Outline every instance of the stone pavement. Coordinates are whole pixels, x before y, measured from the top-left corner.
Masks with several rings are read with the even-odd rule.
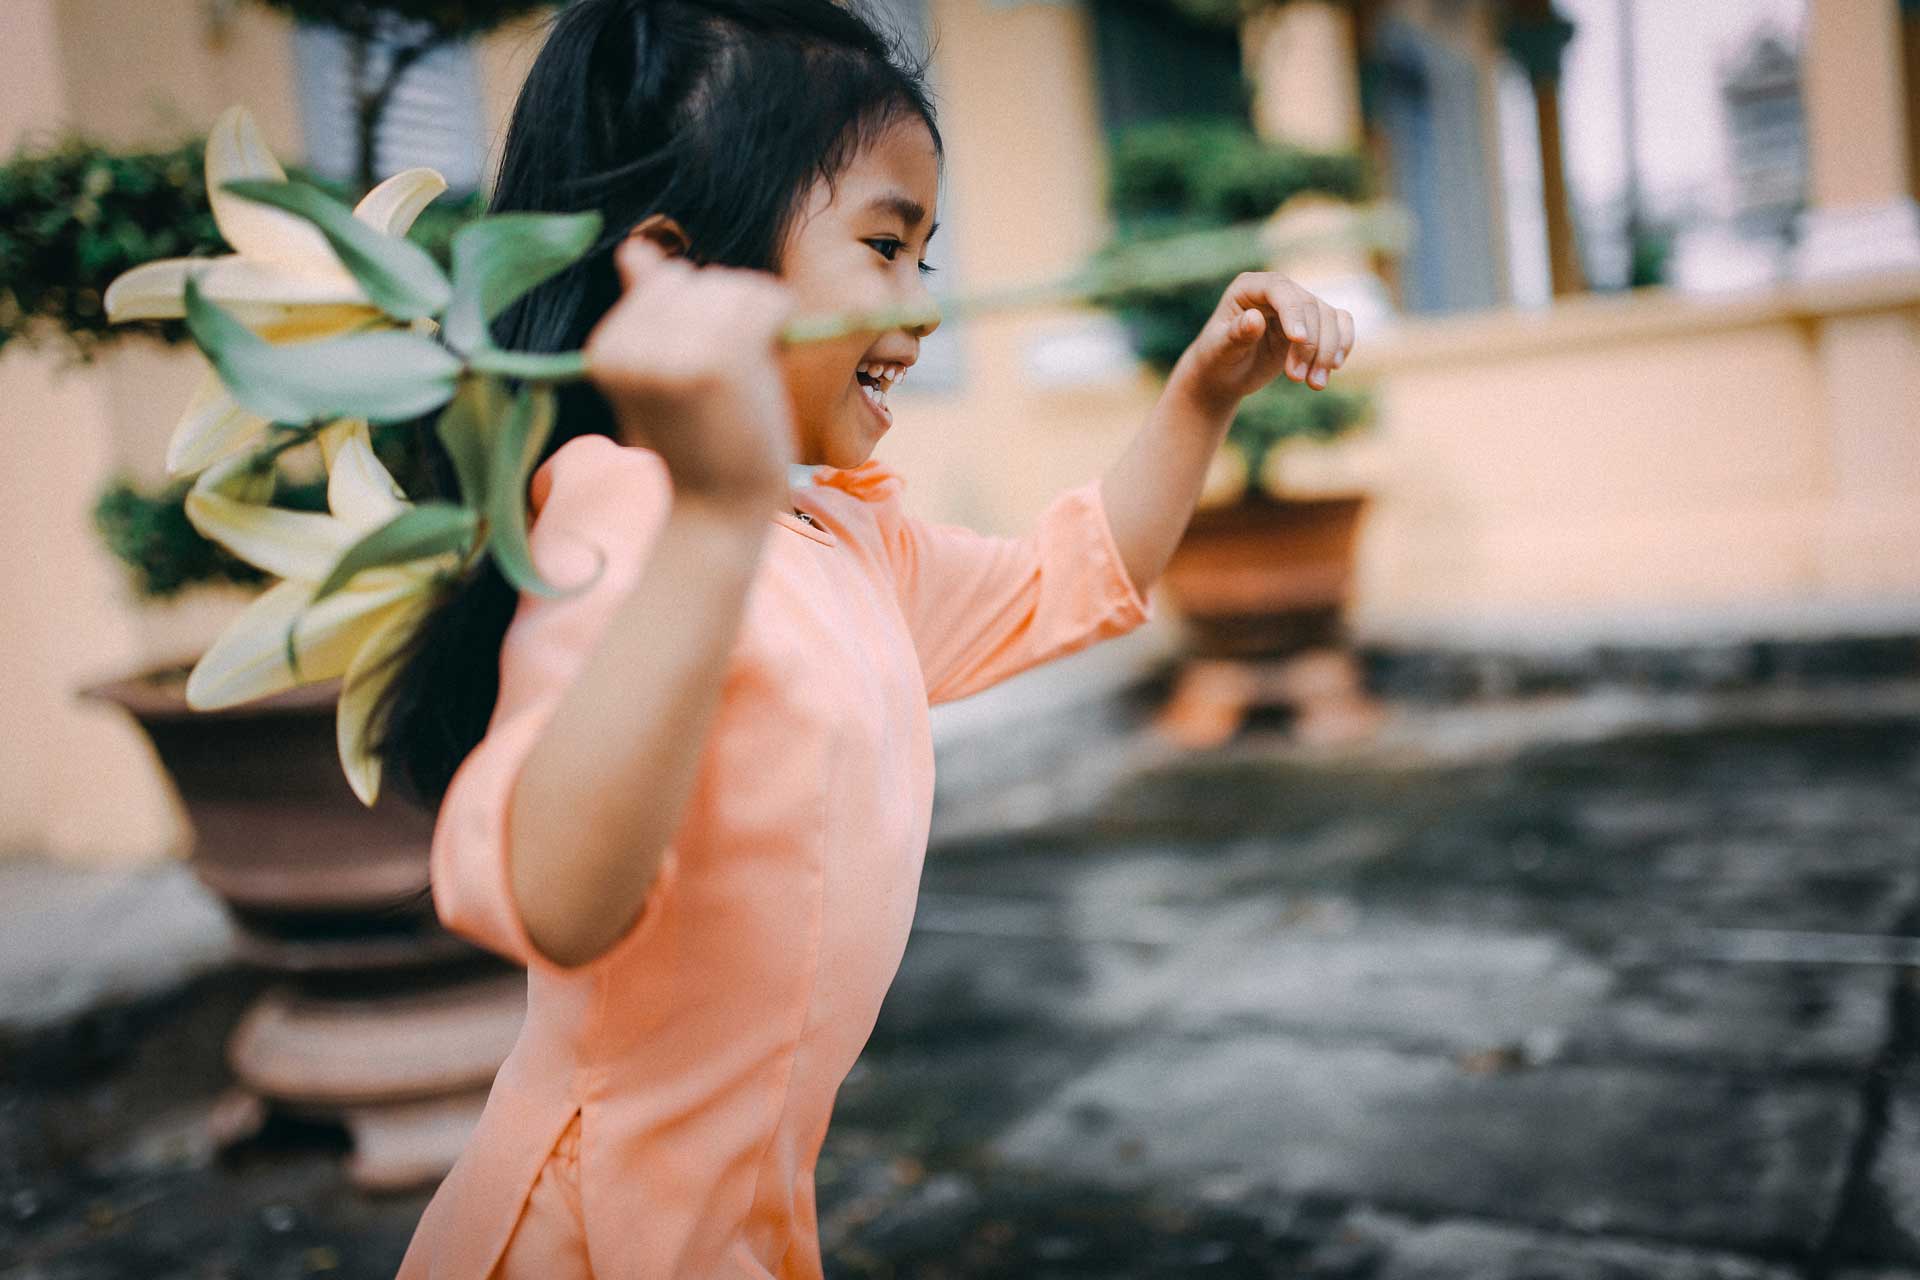
[[[1582,698],[1536,708],[1432,714],[1359,754],[1314,756],[1255,735],[1229,751],[1182,759],[1140,752],[1082,789],[1088,807],[1011,833],[984,830],[931,851],[915,937],[862,1068],[843,1091],[822,1174],[827,1237],[850,1275],[1223,1275],[1569,1277],[1895,1276],[1920,1262],[1920,990],[1888,967],[1733,963],[1707,954],[1725,930],[1920,934],[1920,707],[1909,687],[1872,692],[1666,699]]]
[[[1009,743],[1020,783],[943,796],[913,940],[867,1052],[842,1091],[817,1178],[830,1276],[1239,1277],[1758,1280],[1920,1280],[1920,987],[1888,966],[1735,963],[1711,953],[1734,929],[1920,935],[1920,688],[1884,686],[1647,697],[1599,694],[1508,706],[1404,712],[1365,750],[1303,752],[1265,724],[1220,751],[1181,757],[1083,707],[1056,717],[1086,734]],[[223,1080],[218,1041],[251,990],[245,973],[218,967],[170,993],[8,1041],[0,1058],[0,1278],[390,1276],[425,1196],[364,1198],[343,1189],[329,1135],[284,1126],[221,1160],[196,1129]]]

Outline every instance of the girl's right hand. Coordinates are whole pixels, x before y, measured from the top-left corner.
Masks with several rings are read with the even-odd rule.
[[[646,446],[663,455],[676,492],[729,504],[758,505],[780,501],[794,453],[792,408],[774,341],[794,307],[789,291],[768,273],[716,266],[697,267],[667,253],[645,236],[629,236],[614,253],[625,292],[591,332],[584,346],[587,374],[612,407],[621,444]]]

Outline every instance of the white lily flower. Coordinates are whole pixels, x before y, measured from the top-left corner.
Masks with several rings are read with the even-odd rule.
[[[395,518],[412,504],[373,452],[366,422],[349,420],[328,425],[319,437],[328,462],[328,514],[265,506],[242,497],[249,456],[238,454],[210,468],[188,494],[185,511],[197,530],[244,560],[283,579],[256,599],[197,662],[186,686],[188,706],[211,711],[297,686],[345,675],[336,716],[339,757],[352,788],[366,806],[376,803],[381,761],[369,751],[369,715],[397,668],[388,661],[432,603],[435,578],[458,565],[458,554],[450,552],[416,561],[364,570],[338,591],[314,604],[312,598],[344,553],[364,536]]]
[[[244,105],[223,112],[210,134],[205,157],[206,184],[215,222],[234,253],[215,257],[161,259],[130,269],[110,283],[103,300],[110,321],[183,318],[185,281],[192,273],[203,294],[274,343],[330,337],[384,319],[316,227],[291,213],[225,192],[224,183],[244,179],[282,181],[287,177]],[[165,460],[169,475],[187,474],[203,469],[264,435],[266,421],[242,408],[210,369],[170,439]],[[385,180],[365,196],[354,209],[355,217],[386,234],[404,237],[421,211],[448,187],[444,177],[430,168],[412,168]]]

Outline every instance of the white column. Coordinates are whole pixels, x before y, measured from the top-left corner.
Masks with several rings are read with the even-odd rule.
[[[1802,278],[1823,277],[1920,265],[1920,209],[1914,202],[1909,174],[1901,21],[1896,0],[1811,0],[1803,65],[1811,175],[1810,208],[1803,217],[1795,265]]]
[[[1358,66],[1352,17],[1344,5],[1327,0],[1291,0],[1286,4],[1262,6],[1242,26],[1242,49],[1247,75],[1255,86],[1254,119],[1257,131],[1268,140],[1314,150],[1359,150],[1363,145]],[[1350,311],[1360,332],[1375,333],[1392,323],[1396,313],[1387,286],[1371,268],[1364,248],[1334,249],[1277,263],[1277,268],[1331,304]],[[1352,223],[1353,213],[1344,203],[1322,195],[1304,194],[1289,201],[1277,222],[1287,230],[1310,234]]]

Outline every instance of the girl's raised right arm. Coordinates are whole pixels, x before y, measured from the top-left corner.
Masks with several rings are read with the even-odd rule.
[[[660,453],[672,477],[673,503],[638,577],[536,740],[512,788],[507,824],[508,884],[529,940],[555,965],[570,968],[588,964],[622,938],[639,914],[687,803],[773,509],[784,500],[793,447],[792,415],[773,342],[792,308],[786,290],[771,275],[716,267],[695,268],[635,235],[615,255],[626,290],[585,345],[589,375],[612,405],[623,442]]]

